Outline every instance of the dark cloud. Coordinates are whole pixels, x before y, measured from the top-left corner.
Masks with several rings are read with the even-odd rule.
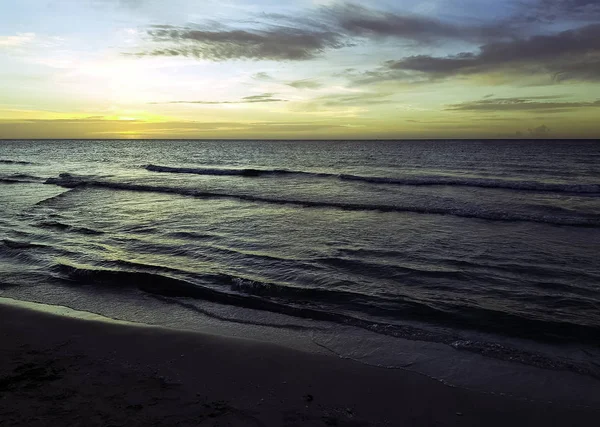
[[[555,113],[568,111],[583,108],[600,108],[600,100],[593,102],[563,102],[555,100],[560,97],[546,96],[537,96],[539,97],[517,98],[486,98],[479,100],[450,105],[445,109],[455,111],[494,112],[509,111],[526,111],[538,113]]]
[[[317,89],[323,86],[322,85],[322,84],[312,79],[302,79],[304,80],[299,80],[288,83],[288,85],[297,89]]]
[[[305,60],[312,59],[327,49],[337,49],[345,45],[337,33],[320,31],[309,29],[286,27],[275,27],[264,30],[237,30],[227,29],[201,30],[185,27],[177,27],[161,26],[152,28],[148,33],[154,42],[170,43],[168,47],[152,50],[139,55],[160,56],[183,56],[216,61],[222,61],[236,59],[263,60]]]
[[[254,21],[238,22],[243,28],[229,28],[214,22],[208,22],[201,26],[176,27],[167,25],[158,25],[148,29],[148,34],[153,42],[164,45],[139,54],[139,56],[183,56],[216,61],[223,61],[235,59],[266,60],[310,60],[327,50],[353,46],[356,39],[394,39],[426,44],[449,40],[457,40],[482,42],[514,35],[515,30],[505,23],[485,25],[454,24],[427,17],[379,11],[354,4],[340,3],[320,8],[317,12],[304,16],[294,17],[277,14],[259,14]]]
[[[323,13],[345,33],[352,36],[376,38],[388,38],[392,37],[420,42],[431,42],[437,40],[455,39],[466,40],[487,40],[514,34],[514,30],[506,23],[498,23],[480,26],[462,25],[447,23],[431,18],[413,15],[402,15],[390,12],[379,11],[352,4],[339,4],[329,8],[323,9]]]
[[[540,0],[535,6],[529,7],[525,15],[528,22],[550,22],[560,20],[570,20],[593,21],[600,17],[600,0]]]
[[[288,102],[284,99],[275,98],[273,93],[266,93],[265,94],[249,96],[243,98],[239,100],[233,101],[205,101],[201,100],[191,101],[179,101],[157,102],[153,102],[150,104],[195,104],[210,105],[233,104],[247,104],[260,103],[283,102]]]
[[[478,51],[466,52],[451,56],[439,57],[423,54],[387,62],[381,67],[353,77],[356,84],[367,84],[384,80],[424,81],[460,74],[474,74],[495,71],[515,71],[525,74],[550,73],[556,81],[573,79],[588,80],[600,80],[600,24],[597,23],[553,34],[544,33],[544,26],[533,21],[548,21],[557,14],[565,21],[570,16],[581,15],[590,18],[600,7],[600,0],[522,0],[518,15],[493,23],[479,23],[471,21],[447,22],[424,16],[402,14],[374,9],[351,3],[335,3],[304,15],[295,17],[278,14],[259,14],[251,21],[238,21],[230,27],[215,22],[179,27],[164,25],[153,26],[147,31],[153,48],[135,55],[144,56],[190,57],[212,61],[245,60],[301,61],[313,59],[327,51],[352,46],[367,39],[373,41],[388,40],[413,43],[413,47],[439,44],[447,41],[482,44]]]
[[[412,56],[396,61],[389,61],[377,72],[382,73],[422,73],[433,78],[464,74],[487,73],[497,71],[529,74],[550,73],[555,81],[575,79],[582,80],[600,80],[600,24],[594,24],[550,35],[539,35],[524,39],[517,39],[506,42],[496,42],[483,45],[477,53],[467,52],[445,57],[436,57],[425,55]]]
[[[449,38],[454,39],[486,39],[498,35],[508,35],[509,31],[504,24],[494,24],[487,26],[458,25],[423,16],[396,13],[369,8],[358,4],[343,2],[339,2],[319,8],[317,12],[295,17],[279,14],[260,14],[256,19],[265,24],[271,24],[275,22],[279,25],[334,31],[347,37],[382,38],[394,38],[425,42]]]

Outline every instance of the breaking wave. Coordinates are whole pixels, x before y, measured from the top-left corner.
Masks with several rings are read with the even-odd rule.
[[[327,177],[334,176],[334,175],[326,173],[319,173],[296,171],[284,169],[258,169],[250,168],[236,169],[214,168],[196,168],[172,167],[149,164],[144,166],[146,170],[154,172],[204,175],[211,176],[237,176],[254,177],[263,176],[286,175],[301,175]]]
[[[11,249],[25,249],[41,247],[45,247],[45,245],[40,244],[31,242],[29,241],[24,241],[9,239],[3,239],[2,241],[3,245]]]
[[[422,214],[447,215],[464,218],[477,219],[493,221],[506,221],[513,222],[520,221],[542,223],[563,226],[600,227],[600,218],[596,215],[563,216],[488,210],[465,207],[434,207],[373,204],[328,201],[306,200],[260,196],[255,195],[214,192],[183,188],[103,181],[74,176],[63,172],[58,178],[50,178],[45,181],[46,184],[52,184],[68,188],[74,188],[91,187],[130,191],[163,193],[202,198],[227,198],[251,202],[319,208],[327,208],[356,211],[403,212]]]
[[[213,176],[235,176],[250,177],[273,176],[289,176],[296,175],[309,177],[334,178],[346,181],[354,181],[375,184],[401,185],[408,186],[457,186],[527,191],[568,193],[579,194],[600,194],[600,184],[582,184],[554,183],[534,181],[520,181],[470,177],[436,176],[418,176],[397,178],[325,173],[312,172],[281,169],[255,169],[251,168],[239,169],[199,168],[186,168],[162,166],[149,164],[143,167],[148,171],[166,173],[191,174]]]
[[[35,225],[42,228],[58,230],[58,231],[71,232],[88,235],[101,235],[105,233],[102,231],[93,229],[85,227],[80,227],[62,223],[58,221],[43,221]]]
[[[26,165],[30,165],[34,164],[34,163],[26,161],[13,160],[5,159],[0,159],[0,164],[9,164]]]
[[[408,325],[403,325],[363,319],[360,313],[346,309],[342,312],[334,309],[328,302],[346,302],[351,305],[356,304],[361,296],[350,293],[313,289],[290,288],[282,285],[262,283],[223,274],[208,275],[202,276],[193,281],[174,277],[167,272],[139,271],[128,271],[111,268],[79,267],[58,263],[51,269],[61,279],[76,286],[84,284],[117,291],[132,288],[158,297],[194,299],[283,314],[291,316],[352,326],[380,334],[407,339],[442,343],[463,351],[470,351],[490,357],[548,369],[567,370],[599,378],[599,374],[587,367],[492,342],[467,340],[453,333],[437,332]],[[412,301],[413,312],[402,313],[409,317],[417,312],[419,307],[426,311],[422,316],[431,316],[437,310]],[[580,333],[592,338],[597,335],[597,331],[591,329]],[[549,329],[556,333],[557,324],[552,324]],[[370,300],[370,305],[375,307],[379,305]]]
[[[6,175],[0,175],[0,182],[8,184],[17,183],[35,183],[44,182],[45,178],[35,176],[21,173]]]

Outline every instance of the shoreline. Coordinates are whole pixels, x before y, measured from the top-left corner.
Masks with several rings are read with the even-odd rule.
[[[321,426],[470,425],[551,425],[592,426],[597,422],[600,411],[589,407],[574,407],[561,402],[547,403],[482,393],[445,385],[438,381],[417,373],[398,369],[384,369],[329,355],[310,353],[262,342],[120,322],[108,322],[98,318],[83,320],[0,303],[0,417],[5,425],[103,425]]]

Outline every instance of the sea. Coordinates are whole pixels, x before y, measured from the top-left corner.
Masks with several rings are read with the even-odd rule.
[[[116,320],[264,341],[392,369],[409,369],[455,386],[535,400],[566,400],[575,405],[600,405],[600,140],[263,141],[259,140],[0,140],[0,300],[71,313],[90,313]]]

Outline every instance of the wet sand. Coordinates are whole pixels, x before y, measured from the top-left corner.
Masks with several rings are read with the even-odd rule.
[[[329,356],[302,352],[259,342],[147,327],[131,326],[76,319],[0,304],[0,426],[257,426],[557,426],[595,426],[600,418],[600,410],[557,403],[533,402],[450,387],[430,378],[404,370],[387,370]]]

